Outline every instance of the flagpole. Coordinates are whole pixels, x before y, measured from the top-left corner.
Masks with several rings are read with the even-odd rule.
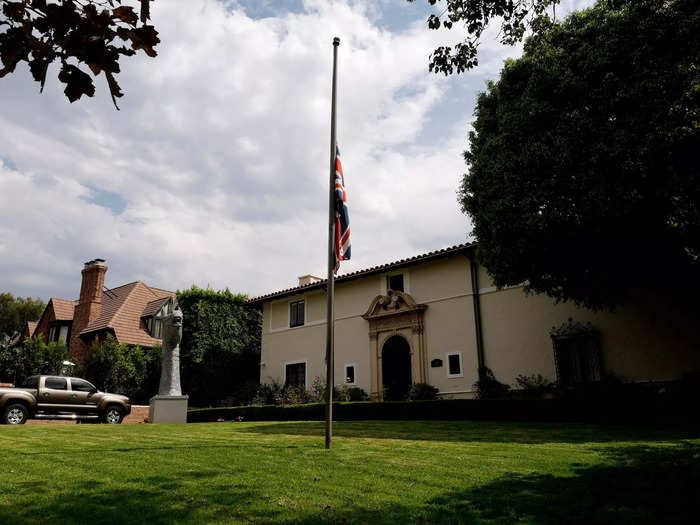
[[[336,36],[333,40],[333,66],[332,89],[331,125],[329,198],[328,261],[327,294],[327,313],[326,356],[327,378],[326,376],[327,394],[325,438],[325,448],[330,450],[332,443],[332,419],[334,380],[334,274],[336,262],[335,247],[336,208],[335,201],[336,141],[336,94],[337,72],[337,53],[340,39]]]

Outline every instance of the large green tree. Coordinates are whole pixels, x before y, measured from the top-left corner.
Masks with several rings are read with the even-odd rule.
[[[15,71],[16,65],[26,61],[34,79],[39,82],[43,91],[49,66],[56,61],[60,64],[58,80],[66,85],[64,92],[71,103],[85,95],[91,97],[96,93],[92,78],[84,69],[89,69],[95,77],[103,73],[114,104],[118,108],[115,100],[123,95],[115,76],[120,70],[120,59],[124,56],[131,56],[141,49],[150,57],[156,57],[155,46],[159,43],[158,34],[154,27],[148,24],[150,0],[0,0],[0,78]],[[138,4],[139,14],[133,9]]]
[[[521,41],[528,30],[537,32],[550,21],[550,13],[554,19],[556,6],[561,0],[426,0],[430,5],[436,7],[437,11],[429,16],[427,23],[429,28],[434,30],[460,28],[467,31],[467,38],[453,46],[440,46],[430,55],[429,71],[446,74],[461,73],[478,65],[478,48],[482,34],[493,21],[500,25],[498,34],[501,42],[507,45],[513,45]],[[612,3],[620,0],[607,0]],[[406,0],[411,3],[416,0]]]
[[[191,396],[191,404],[214,404],[229,396],[235,396],[245,384],[259,382],[259,373],[261,334],[261,311],[246,304],[247,296],[233,293],[228,290],[217,291],[195,287],[177,293],[178,302],[184,316],[181,356],[183,390]]]
[[[45,303],[40,299],[16,297],[9,293],[0,293],[0,336],[4,335],[11,338],[16,333],[22,331],[28,321],[34,321],[38,320],[45,307]]]
[[[10,346],[0,341],[0,382],[9,382],[19,385],[28,377],[34,375],[46,374],[53,375],[61,373],[64,362],[68,355],[68,349],[64,341],[53,342],[46,344],[41,336],[28,338],[20,345]]]
[[[599,1],[593,8],[573,14],[561,23],[548,26],[527,40],[522,58],[506,63],[497,82],[492,82],[479,97],[466,158],[469,170],[460,189],[463,209],[472,219],[480,257],[499,287],[527,281],[529,289],[593,308],[612,307],[625,301],[630,292],[667,276],[685,284],[698,283],[698,258],[700,251],[700,3],[696,0],[638,0],[613,2]]]

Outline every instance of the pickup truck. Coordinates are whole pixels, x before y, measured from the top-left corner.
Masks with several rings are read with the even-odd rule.
[[[23,424],[29,419],[72,419],[82,421],[98,420],[110,424],[119,424],[131,411],[131,404],[128,397],[120,395],[101,392],[87,381],[78,378],[58,376],[32,376],[27,379],[20,388],[0,388],[0,423],[15,425]]]

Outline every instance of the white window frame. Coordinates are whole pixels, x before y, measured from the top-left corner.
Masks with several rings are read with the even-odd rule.
[[[450,352],[446,353],[446,373],[448,378],[455,378],[464,377],[464,372],[462,352],[454,351],[456,352]],[[450,368],[449,357],[456,354],[459,358],[460,374],[450,374]]]
[[[293,299],[287,301],[287,324],[286,329],[300,328],[307,325],[307,304],[308,302],[306,296],[302,296],[301,298]],[[291,306],[293,303],[302,302],[303,300],[304,306],[304,321],[301,325],[291,326]],[[272,318],[272,314],[270,317]]]
[[[62,341],[67,344],[68,342],[68,336],[69,328],[67,324],[62,324],[58,326],[57,342],[58,341],[64,340]],[[64,336],[60,335],[65,331]]]
[[[283,369],[283,384],[282,382],[283,387],[287,385],[286,376],[286,369],[288,365],[303,364],[305,365],[304,387],[305,391],[309,389],[308,376],[308,364],[307,360],[297,360],[295,361],[290,361],[284,362]]]
[[[396,271],[390,272],[385,273],[381,275],[380,290],[381,295],[386,295],[388,291],[388,283],[389,277],[396,275],[403,274],[404,286],[404,293],[410,293],[410,274],[409,269],[405,268]]]
[[[357,385],[357,367],[356,363],[346,363],[343,367],[343,373],[344,377],[343,382],[344,385],[353,386]],[[350,367],[351,365],[354,369],[354,381],[352,382],[346,382],[347,376],[347,367]]]

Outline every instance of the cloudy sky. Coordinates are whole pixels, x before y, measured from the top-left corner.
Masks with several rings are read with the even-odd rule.
[[[82,263],[100,256],[108,261],[107,287],[138,280],[175,291],[195,284],[256,295],[294,285],[299,274],[325,274],[332,37],[340,36],[338,134],[349,197],[354,260],[343,264],[342,273],[462,242],[469,238],[470,224],[459,210],[455,193],[465,168],[462,156],[477,94],[489,79],[496,79],[505,57],[520,55],[521,49],[500,46],[492,32],[483,39],[478,70],[447,78],[428,73],[428,54],[438,45],[458,41],[460,32],[428,31],[425,21],[432,9],[425,0],[408,3],[404,0],[158,0],[152,3],[152,19],[162,38],[156,60],[140,54],[123,60],[119,81],[125,93],[116,112],[108,96],[103,76],[97,77],[97,96],[69,104],[53,71],[41,96],[26,67],[0,80],[0,290],[24,296],[76,298],[79,292]],[[557,13],[591,2],[570,0]]]

